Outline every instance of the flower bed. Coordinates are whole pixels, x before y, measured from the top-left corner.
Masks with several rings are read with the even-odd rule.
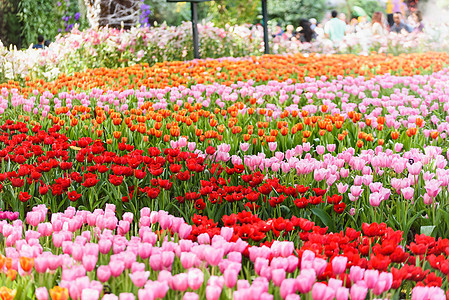
[[[314,299],[362,299],[378,297],[433,299],[446,298],[448,268],[447,159],[448,109],[445,83],[449,78],[446,54],[429,53],[388,57],[378,55],[361,58],[355,65],[353,56],[265,56],[261,58],[165,63],[150,67],[139,66],[120,69],[98,69],[59,78],[52,82],[36,81],[10,82],[1,86],[0,107],[0,189],[2,197],[0,204],[0,298],[37,299],[89,299],[220,298],[295,299],[299,296]]]
[[[23,80],[27,77],[38,79],[53,80],[61,74],[72,74],[95,68],[114,68],[127,67],[141,63],[155,64],[167,61],[183,61],[193,59],[193,52],[190,22],[186,22],[177,27],[164,25],[153,27],[144,27],[121,30],[110,28],[79,30],[75,27],[69,34],[60,36],[45,50],[25,49],[27,50],[8,49],[0,43],[0,83],[9,80]],[[280,54],[315,53],[326,54],[342,53],[367,55],[371,52],[393,54],[425,52],[429,50],[444,52],[449,49],[447,34],[449,30],[446,24],[435,26],[427,24],[425,33],[405,35],[392,33],[384,37],[366,37],[364,32],[348,34],[342,42],[337,45],[324,38],[303,44],[279,38],[270,40],[271,53]],[[210,23],[199,24],[200,48],[201,57],[215,58],[224,57],[240,57],[259,56],[264,53],[263,38],[263,30],[261,26],[240,25],[219,28]]]
[[[0,231],[5,238],[5,257],[0,255],[0,277],[5,285],[0,291],[3,299],[35,297],[39,299],[79,299],[97,299],[104,294],[103,299],[136,299],[154,299],[158,298],[215,299],[222,297],[268,299],[276,298],[297,299],[299,293],[317,299],[365,299],[368,294],[380,297],[401,295],[401,287],[417,284],[411,296],[421,299],[445,299],[445,292],[440,287],[449,271],[447,256],[449,240],[417,235],[407,249],[401,248],[402,232],[393,230],[383,224],[362,225],[362,232],[349,228],[339,233],[326,233],[327,229],[301,218],[289,220],[263,222],[251,213],[239,213],[233,224],[226,221],[231,227],[216,228],[213,223],[194,216],[193,222],[208,229],[191,240],[196,228],[164,211],[153,211],[148,208],[141,209],[137,227],[132,213],[125,213],[122,220],[118,220],[114,205],[107,205],[105,210],[95,209],[93,213],[69,208],[62,213],[53,213],[49,222],[46,207],[40,204],[27,213],[26,222],[16,221],[11,225],[5,221],[0,222]],[[245,241],[248,237],[235,223],[238,219],[245,227],[264,227],[265,232],[272,230],[281,233],[278,239],[270,239],[263,244],[251,246]]]

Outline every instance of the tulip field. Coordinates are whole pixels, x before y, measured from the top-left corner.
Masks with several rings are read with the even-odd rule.
[[[208,299],[338,299],[447,299],[449,266],[449,141],[449,54],[428,52],[395,56],[374,54],[368,56],[303,54],[202,60],[140,64],[122,68],[100,68],[60,75],[53,81],[28,77],[21,81],[8,81],[0,84],[0,299],[83,299]]]

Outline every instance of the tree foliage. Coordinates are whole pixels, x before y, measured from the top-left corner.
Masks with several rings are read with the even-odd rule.
[[[0,2],[0,39],[4,45],[14,44],[20,48],[21,44],[21,29],[20,22],[17,16],[18,8],[18,2],[14,0],[5,0]]]
[[[282,0],[272,1],[268,0],[268,8],[269,18],[284,25],[290,24],[297,25],[301,19],[306,19],[315,18],[319,20],[322,19],[323,15],[327,8],[326,1],[324,0]]]
[[[244,1],[236,0],[218,0],[207,3],[208,9],[208,15],[211,21],[217,26],[222,27],[227,24],[232,25],[247,23],[255,23],[257,19],[258,14],[260,10],[261,2],[260,0],[248,0]]]
[[[340,7],[342,12],[346,13],[348,16],[349,12],[351,12],[350,17],[359,17],[358,15],[354,14],[351,8],[355,6],[358,6],[364,9],[368,16],[368,18],[372,16],[374,12],[381,11],[381,12],[385,10],[385,7],[379,1],[375,0],[346,0],[346,3]]]

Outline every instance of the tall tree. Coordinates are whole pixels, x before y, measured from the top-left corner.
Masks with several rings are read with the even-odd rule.
[[[289,24],[298,25],[300,20],[303,19],[315,18],[319,20],[322,18],[325,11],[327,7],[325,0],[279,0],[275,1],[268,1],[268,8],[269,18],[274,20],[284,25]]]
[[[119,27],[124,26],[125,28],[129,28],[138,24],[140,13],[140,8],[142,4],[142,0],[84,0],[87,8],[87,16],[92,27],[104,27],[102,26]]]

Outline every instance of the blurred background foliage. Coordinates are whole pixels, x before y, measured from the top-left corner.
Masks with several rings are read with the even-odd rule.
[[[27,48],[37,41],[37,35],[42,34],[46,40],[53,40],[57,34],[70,31],[77,22],[82,30],[89,26],[86,16],[86,8],[83,0],[1,0],[0,5],[0,38],[3,44],[7,46],[11,44],[15,45],[19,48]],[[270,24],[279,23],[283,26],[290,24],[297,26],[301,19],[315,18],[320,22],[330,10],[334,9],[357,18],[351,7],[356,6],[362,7],[370,17],[374,11],[384,11],[384,1],[370,0],[268,0],[268,7]],[[255,24],[262,23],[261,0],[216,0],[199,4],[199,16],[200,20],[213,22],[216,26],[223,27],[227,24],[232,25],[247,23]],[[151,26],[157,24],[177,25],[190,20],[190,3],[168,3],[164,0],[142,0],[142,13],[145,17],[145,23]],[[449,6],[449,0],[436,0],[442,6]]]
[[[0,3],[0,38],[3,44],[7,46],[12,44],[20,48],[27,48],[32,44],[37,42],[38,35],[43,35],[45,40],[53,41],[57,34],[67,32],[71,30],[75,24],[79,24],[81,29],[88,27],[88,22],[86,18],[86,12],[83,0],[2,0]]]

